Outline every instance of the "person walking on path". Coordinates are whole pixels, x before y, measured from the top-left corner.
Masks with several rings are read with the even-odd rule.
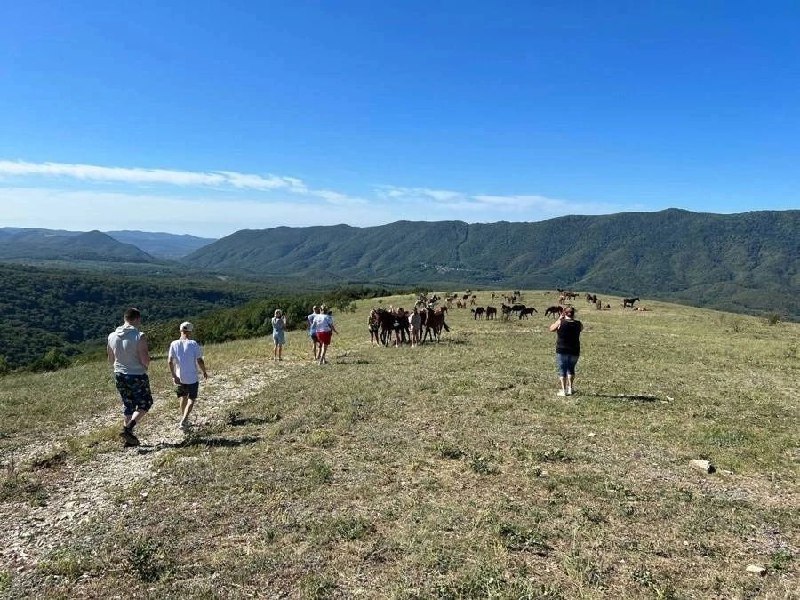
[[[312,342],[313,361],[317,361],[319,352],[319,342],[316,334],[314,321],[316,316],[319,314],[320,310],[319,306],[314,306],[311,313],[307,316],[309,336]]]
[[[180,401],[181,419],[179,425],[181,429],[186,430],[190,427],[189,418],[199,393],[198,366],[205,382],[208,376],[203,357],[203,349],[197,341],[192,339],[193,331],[193,325],[189,322],[184,322],[179,326],[180,338],[171,342],[168,354],[168,363],[173,381],[176,385],[176,394]]]
[[[281,310],[277,308],[271,321],[273,329],[272,335],[274,344],[273,359],[274,360],[282,361],[282,354],[283,346],[285,343],[285,337],[286,319]]]
[[[326,357],[328,346],[330,345],[333,333],[338,333],[334,325],[332,311],[328,311],[327,307],[324,305],[320,308],[320,312],[314,318],[314,322],[313,326],[320,346],[318,361],[320,365],[328,363]]]
[[[574,319],[574,307],[566,307],[562,313],[554,323],[550,325],[549,330],[557,333],[556,348],[556,361],[560,384],[559,396],[571,396],[574,392],[575,368],[580,356],[580,335],[583,327],[581,322]]]
[[[145,416],[152,406],[153,400],[147,372],[150,361],[148,344],[144,333],[140,331],[142,319],[140,311],[135,308],[128,308],[124,313],[124,323],[113,331],[107,338],[107,354],[109,362],[113,364],[115,383],[123,405],[124,426],[120,435],[125,446],[138,446],[141,442],[134,434],[134,428]]]

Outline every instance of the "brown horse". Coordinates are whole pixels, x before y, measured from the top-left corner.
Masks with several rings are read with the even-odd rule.
[[[379,332],[380,328],[380,317],[377,309],[373,308],[370,313],[368,319],[368,326],[370,334],[371,340],[371,345],[377,344],[381,344],[380,336]]]
[[[440,339],[442,328],[449,333],[450,329],[445,322],[445,315],[447,311],[446,307],[435,308],[428,308],[422,312],[422,325],[424,328],[424,333],[422,337],[421,343],[423,343],[427,337],[432,341],[435,339],[438,343]]]
[[[627,307],[633,308],[635,303],[636,302],[640,300],[640,298],[636,297],[634,298],[627,298],[623,299],[623,308],[629,308]]]
[[[560,306],[551,306],[546,309],[544,314],[546,317],[551,315],[556,316],[554,315],[559,315],[563,312],[564,308]]]

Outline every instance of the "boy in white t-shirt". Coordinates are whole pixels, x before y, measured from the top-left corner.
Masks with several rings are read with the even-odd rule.
[[[199,389],[198,372],[198,365],[205,381],[208,376],[204,361],[202,348],[196,340],[191,339],[193,325],[189,322],[183,322],[180,326],[181,337],[170,344],[168,359],[168,363],[176,389],[176,393],[180,401],[180,408],[182,416],[180,423],[180,428],[186,431],[189,427],[188,417],[193,408],[194,402],[197,398]]]

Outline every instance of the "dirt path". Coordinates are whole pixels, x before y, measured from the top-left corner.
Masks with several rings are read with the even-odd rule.
[[[178,416],[173,403],[158,402],[140,428],[142,446],[99,454],[87,462],[75,464],[68,458],[48,475],[46,486],[48,497],[43,507],[20,502],[0,502],[0,569],[20,574],[32,569],[53,550],[69,545],[80,525],[102,517],[115,509],[117,493],[148,480],[155,475],[154,462],[164,452],[176,452],[185,435],[177,426]],[[210,423],[222,421],[227,411],[239,401],[261,391],[272,382],[288,377],[296,369],[309,363],[284,362],[279,366],[240,360],[225,371],[215,372],[202,387],[194,422],[199,433]],[[54,456],[65,445],[65,439],[56,439],[45,447],[35,442],[18,450],[15,454],[16,464],[26,464],[44,452]],[[119,411],[115,409],[81,422],[77,427],[79,435],[120,421]],[[73,427],[68,434],[73,435],[77,432]]]

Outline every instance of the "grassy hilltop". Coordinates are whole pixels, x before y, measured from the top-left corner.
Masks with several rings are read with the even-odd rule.
[[[523,301],[540,311],[529,320],[475,321],[467,310],[450,310],[442,343],[413,348],[370,347],[365,317],[375,301],[359,301],[355,312],[339,314],[328,366],[312,365],[304,331],[289,332],[284,363],[271,362],[271,338],[207,346],[206,355],[211,377],[202,388],[193,432],[185,437],[176,427],[178,415],[162,348],[150,368],[157,405],[139,428],[144,447],[124,450],[118,446],[119,404],[107,364],[96,363],[47,374],[16,374],[0,380],[0,540],[0,592],[10,597],[243,598],[787,598],[799,595],[800,507],[797,427],[800,404],[799,325],[643,300],[648,312],[621,310],[618,298],[605,298],[614,308],[599,312],[579,298],[577,317],[585,324],[575,397],[557,398],[553,337],[542,312],[557,299],[552,293],[525,291]],[[709,459],[718,469],[711,475],[691,467],[692,459]],[[411,307],[411,296],[384,298],[381,305]],[[763,576],[746,571],[751,563],[767,568]],[[478,304],[490,304],[489,292],[481,292]]]

